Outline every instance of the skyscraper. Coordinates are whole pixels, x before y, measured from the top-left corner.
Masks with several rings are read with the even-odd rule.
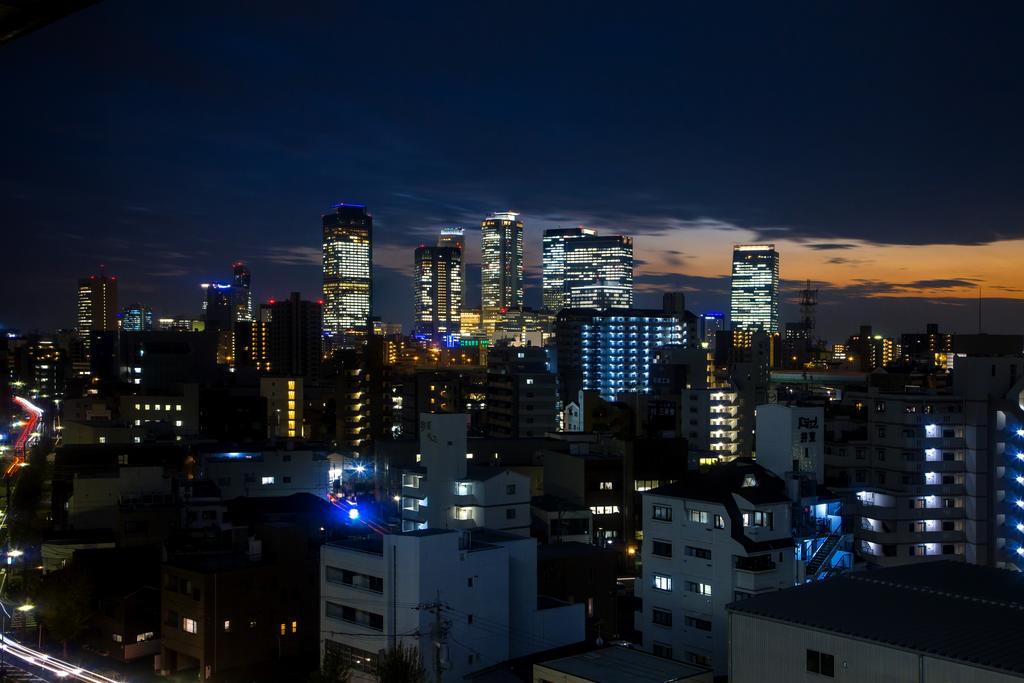
[[[429,336],[433,340],[446,345],[451,345],[451,341],[459,336],[463,292],[462,269],[463,253],[461,248],[452,246],[442,247],[421,246],[415,250],[415,264],[414,281],[415,293],[414,306],[416,334]]]
[[[596,235],[596,231],[582,227],[572,228],[559,228],[544,230],[542,246],[543,289],[543,308],[555,313],[568,306],[565,288],[565,245],[567,241],[589,235]]]
[[[321,336],[323,307],[320,303],[302,300],[299,293],[293,291],[287,299],[275,301],[271,304],[270,320],[267,325],[269,341],[267,352],[271,371],[275,374],[290,377],[302,377],[309,381],[316,381],[320,375],[322,351]]]
[[[779,332],[779,255],[773,244],[736,245],[733,252],[731,291],[731,329],[745,332],[764,331],[774,334]]]
[[[134,331],[138,332],[155,330],[153,312],[149,307],[138,304],[134,304],[123,308],[120,316],[121,320],[120,328],[124,331]]]
[[[437,243],[438,247],[454,247],[461,250],[461,280],[463,291],[463,301],[462,305],[465,306],[465,297],[467,285],[466,272],[466,258],[465,233],[463,227],[442,227]]]
[[[482,316],[485,329],[492,330],[501,310],[520,308],[523,302],[523,224],[517,213],[509,212],[493,213],[481,222],[481,272],[482,294]]]
[[[612,308],[631,308],[633,300],[633,246],[632,237],[587,235],[576,239],[567,240],[564,244],[564,257],[565,261],[564,278],[565,304],[573,308],[590,308],[601,310]]]
[[[248,321],[252,320],[251,272],[243,262],[239,261],[233,264],[232,292],[233,322]]]
[[[322,215],[323,239],[323,328],[330,344],[337,346],[355,346],[368,335],[372,305],[372,218],[364,205],[340,203],[334,206],[335,212]]]
[[[116,331],[118,327],[118,298],[117,277],[107,275],[102,270],[100,275],[93,275],[79,280],[77,308],[77,330],[88,352],[90,345],[90,333],[94,331]]]

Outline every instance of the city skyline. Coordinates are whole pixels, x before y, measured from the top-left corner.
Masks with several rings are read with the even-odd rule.
[[[260,273],[254,288],[260,300],[318,290],[319,235],[308,217],[346,198],[376,207],[375,262],[380,291],[410,291],[409,248],[435,239],[439,225],[467,225],[471,265],[479,262],[475,225],[489,212],[511,208],[525,221],[527,305],[539,306],[540,240],[544,229],[581,224],[636,237],[636,305],[653,305],[662,289],[686,289],[693,310],[724,310],[728,304],[729,250],[734,243],[772,241],[785,256],[783,320],[791,317],[793,284],[809,279],[821,287],[821,330],[833,338],[866,321],[881,329],[937,322],[946,329],[976,331],[979,285],[989,332],[1008,331],[1024,309],[1012,264],[1024,251],[1012,169],[1021,147],[1012,115],[1022,104],[1011,73],[1014,16],[970,12],[932,16],[929,32],[903,30],[919,22],[911,9],[825,11],[727,17],[702,7],[690,22],[682,9],[623,21],[646,37],[627,55],[602,56],[604,8],[587,21],[568,8],[549,8],[545,23],[481,7],[463,17],[468,27],[507,22],[509,29],[537,31],[531,56],[487,55],[466,66],[467,35],[446,11],[416,10],[396,24],[372,8],[346,9],[311,23],[299,15],[265,9],[234,23],[214,8],[148,9],[107,1],[12,43],[0,57],[13,65],[11,92],[23,105],[0,114],[8,130],[17,130],[0,183],[0,214],[18,239],[0,284],[33,292],[3,307],[0,324],[27,330],[66,326],[73,314],[63,298],[79,273],[96,272],[101,263],[122,276],[124,300],[141,301],[163,314],[190,313],[189,289],[221,271],[221,262],[242,259]],[[418,110],[423,120],[369,118],[311,77],[295,78],[290,63],[336,64],[319,32],[348,21],[391,29],[373,62],[350,51],[345,92],[365,91],[376,109]],[[56,87],[79,103],[74,126],[43,104]],[[447,39],[407,74],[396,67],[433,32]],[[30,268],[31,255],[46,249],[69,273]],[[412,322],[406,302],[379,302],[381,317]],[[507,104],[499,120],[480,115],[477,108],[500,97]],[[225,56],[219,31],[246,50]],[[580,54],[552,72],[545,67],[564,52]],[[860,36],[869,28],[875,40],[865,54]],[[710,48],[723,40],[734,47],[728,56]],[[152,28],[144,46],[131,27]],[[111,52],[88,49],[98,35]],[[631,98],[607,97],[626,88]],[[200,68],[213,56],[217,69]]]

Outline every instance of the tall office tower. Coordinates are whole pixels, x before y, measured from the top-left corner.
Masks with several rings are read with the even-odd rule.
[[[725,329],[724,313],[718,312],[708,312],[701,315],[701,326],[700,335],[703,342],[707,343],[709,349],[715,350],[717,332],[721,331]]]
[[[593,236],[597,234],[595,230],[582,227],[574,228],[558,228],[545,230],[543,234],[542,251],[543,285],[543,307],[552,313],[556,313],[569,305],[565,289],[565,273],[566,269],[565,246],[568,241],[587,236]]]
[[[138,304],[134,304],[129,306],[124,307],[120,315],[120,327],[122,331],[150,331],[155,330],[153,312],[149,307]]]
[[[302,377],[308,381],[315,381],[319,378],[322,357],[321,334],[323,322],[323,306],[318,302],[302,301],[299,292],[292,292],[287,300],[276,301],[272,304],[268,332],[269,339],[268,355],[271,371],[278,375],[293,377]]]
[[[364,205],[340,203],[334,206],[335,212],[322,215],[323,237],[323,329],[330,345],[354,347],[358,345],[369,335],[372,306],[372,217]]]
[[[248,267],[239,260],[233,264],[232,292],[233,322],[250,321],[253,315],[251,285],[251,273]]]
[[[779,255],[772,244],[760,245],[735,245],[733,254],[731,292],[731,329],[749,332],[761,330],[774,334],[779,333]]]
[[[492,214],[481,223],[481,257],[482,313],[484,328],[492,330],[502,309],[517,309],[523,305],[523,223],[514,212],[500,212]]]
[[[591,235],[565,241],[564,247],[565,269],[564,281],[566,305],[572,308],[590,308],[601,310],[612,308],[631,308],[633,300],[633,243],[631,237]]]
[[[458,248],[461,252],[461,279],[463,290],[463,306],[465,306],[465,298],[467,286],[466,271],[466,247],[464,229],[460,227],[442,227],[437,243],[438,247],[451,247]]]
[[[414,277],[415,297],[414,302],[415,334],[429,336],[433,341],[450,346],[459,335],[460,329],[463,289],[462,272],[462,251],[460,247],[421,246],[415,250],[415,270]]]
[[[117,282],[116,276],[107,276],[102,270],[100,275],[93,275],[78,281],[77,329],[87,353],[90,347],[90,333],[94,331],[116,331],[118,327],[118,319],[117,315],[118,305]]]
[[[203,290],[202,314],[206,330],[232,331],[233,327],[234,308],[233,304],[232,285],[220,282],[208,282],[200,285]]]

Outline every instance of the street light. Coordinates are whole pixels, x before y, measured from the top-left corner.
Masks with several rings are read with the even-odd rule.
[[[7,553],[8,557],[15,558],[20,557],[25,553],[19,549],[12,549]]]
[[[25,613],[32,611],[36,606],[30,603],[25,603],[25,604],[18,606],[15,610]]]

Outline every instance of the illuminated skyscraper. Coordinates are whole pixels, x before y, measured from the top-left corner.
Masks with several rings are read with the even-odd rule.
[[[481,223],[481,259],[482,315],[485,328],[492,330],[501,310],[521,308],[523,301],[523,223],[514,212],[499,212],[492,214]]]
[[[633,245],[631,237],[588,235],[568,240],[564,243],[565,274],[564,279],[565,305],[572,308],[590,308],[600,310],[612,308],[631,308],[633,300]]]
[[[232,292],[233,322],[251,321],[253,316],[252,305],[251,280],[251,272],[243,262],[239,261],[233,264]]]
[[[543,283],[543,308],[555,313],[569,305],[565,289],[565,272],[566,268],[565,253],[565,246],[567,241],[590,235],[596,235],[596,231],[582,227],[575,228],[560,228],[544,230],[543,239],[542,253]]]
[[[90,346],[90,333],[94,331],[116,331],[118,327],[118,297],[117,278],[101,272],[99,276],[93,275],[78,281],[77,329],[87,351]]]
[[[462,250],[457,247],[441,247],[421,246],[415,250],[415,268],[414,277],[415,297],[414,301],[415,331],[416,335],[425,335],[442,344],[449,345],[451,341],[459,336],[463,292],[462,271]]]
[[[364,205],[340,203],[334,206],[335,212],[323,215],[323,295],[324,301],[323,328],[329,342],[335,346],[355,346],[369,334],[372,306],[372,218]]]
[[[467,286],[466,271],[466,253],[464,229],[460,227],[442,227],[439,238],[436,246],[443,247],[454,247],[461,250],[461,280],[463,291],[463,307],[465,304],[465,290]]]
[[[756,245],[735,245],[733,255],[731,289],[731,329],[745,332],[764,331],[774,334],[779,332],[779,255],[772,244]]]
[[[133,304],[122,309],[120,325],[122,331],[133,331],[137,332],[154,330],[154,318],[151,308],[139,304]]]

